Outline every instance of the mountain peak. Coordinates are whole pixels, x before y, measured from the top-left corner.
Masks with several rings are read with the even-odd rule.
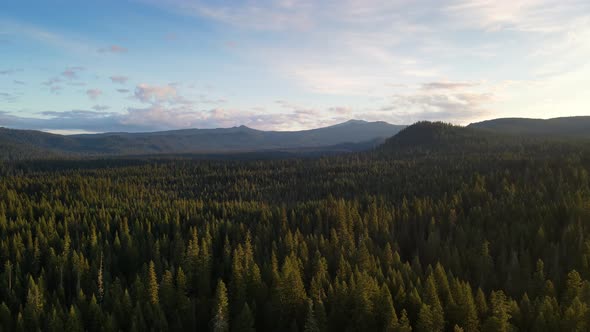
[[[350,119],[350,120],[340,123],[330,126],[333,127],[340,127],[349,126],[364,125],[372,123],[364,120]]]
[[[368,123],[367,121],[363,120],[353,119],[351,119],[343,123],[346,124],[361,124]]]

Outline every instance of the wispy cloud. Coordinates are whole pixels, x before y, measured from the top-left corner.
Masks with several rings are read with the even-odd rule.
[[[99,89],[89,89],[86,91],[86,95],[91,99],[94,100],[96,99],[104,93]]]
[[[590,11],[590,2],[583,0],[572,0],[568,1],[552,0],[456,0],[446,7],[447,12],[455,18],[459,23],[473,26],[489,30],[512,30],[526,32],[539,32],[543,33],[564,31],[568,19]]]
[[[107,112],[95,110],[46,111],[39,114],[42,118],[16,116],[6,112],[0,112],[0,123],[15,128],[22,128],[44,130],[60,130],[96,132],[118,131],[133,132],[158,131],[185,128],[224,128],[243,125],[258,129],[283,130],[295,130],[311,128],[342,122],[348,119],[348,110],[343,107],[334,107],[323,109],[300,108],[294,104],[289,103],[289,109],[276,113],[261,112],[261,108],[251,109],[223,108],[199,109],[189,105],[167,106],[153,105],[143,108],[129,108],[124,112]]]
[[[110,109],[110,107],[105,105],[95,105],[91,108],[96,111],[103,111],[109,109]]]
[[[81,66],[75,66],[71,67],[68,67],[60,74],[70,80],[73,79],[77,79],[78,77],[78,73],[84,70],[85,70],[85,68]]]
[[[18,68],[16,69],[10,68],[12,69],[6,69],[0,70],[0,75],[8,75],[23,71],[23,70]]]
[[[427,90],[454,90],[466,88],[473,87],[478,85],[478,83],[470,82],[452,82],[445,81],[441,82],[430,82],[422,84],[422,89]]]
[[[17,100],[17,96],[15,94],[11,93],[4,92],[0,92],[0,100],[9,103],[15,102]]]
[[[157,105],[165,103],[172,104],[190,104],[191,102],[187,100],[179,94],[177,89],[175,85],[171,85],[157,86],[143,83],[138,85],[135,90],[134,95],[138,100],[145,103],[149,103]]]
[[[309,16],[313,9],[309,0],[291,1],[287,0],[279,1],[265,1],[258,3],[209,4],[201,1],[173,0],[155,1],[157,0],[146,0],[145,2],[150,3],[165,9],[184,15],[204,17],[228,24],[262,30],[280,30],[290,28],[302,29],[308,27],[309,23]]]
[[[110,78],[113,83],[124,84],[128,81],[129,78],[127,76],[117,75],[113,75],[115,76],[110,76]]]
[[[74,36],[70,33],[63,33],[58,31],[54,31],[50,29],[25,22],[6,19],[0,19],[0,33],[19,38],[24,38],[36,41],[36,42],[51,46],[62,51],[80,53],[86,53],[94,47],[90,41],[79,36]]]

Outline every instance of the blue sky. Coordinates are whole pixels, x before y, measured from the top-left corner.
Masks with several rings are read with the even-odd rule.
[[[186,0],[85,1],[48,1],[6,0],[0,6],[0,126],[43,130],[62,133],[119,131],[148,131],[184,128],[206,128],[245,125],[259,129],[296,130],[330,125],[350,119],[382,120],[398,124],[408,124],[420,120],[439,120],[461,124],[497,117],[551,117],[590,114],[590,2],[577,0],[462,0],[432,1],[410,0],[340,0],[208,1]]]

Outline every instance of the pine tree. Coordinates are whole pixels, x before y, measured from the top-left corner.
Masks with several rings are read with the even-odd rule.
[[[307,297],[300,270],[298,259],[294,256],[288,256],[283,265],[277,291],[281,310],[281,316],[283,323],[289,324],[294,320],[303,320],[305,313],[305,303],[307,303]]]
[[[392,299],[391,294],[387,285],[383,284],[379,292],[378,299],[376,306],[377,316],[377,320],[380,321],[380,326],[381,330],[386,331],[394,331],[397,327],[398,323],[398,319],[393,303]]]
[[[405,309],[403,309],[401,315],[399,322],[399,324],[397,328],[397,332],[412,332],[412,327],[411,327],[409,319],[407,313]]]
[[[150,261],[149,265],[148,276],[148,293],[150,302],[155,305],[159,303],[159,297],[158,293],[159,291],[159,287],[155,270],[155,265],[153,261]]]
[[[97,278],[98,295],[98,299],[99,303],[102,303],[104,295],[104,289],[103,270],[103,258],[101,254]]]
[[[435,281],[433,275],[430,275],[427,279],[424,300],[425,303],[429,305],[432,318],[432,325],[430,331],[435,332],[439,332],[444,330],[445,322],[443,309],[439,298]]]
[[[65,330],[69,332],[83,332],[84,328],[82,322],[79,311],[72,305],[70,308],[68,316],[65,327]]]
[[[159,287],[159,298],[163,309],[169,314],[173,313],[175,305],[176,295],[176,290],[174,284],[174,276],[170,270],[166,270],[163,275],[162,280]]]
[[[588,316],[588,304],[582,303],[578,297],[575,297],[570,306],[565,310],[562,325],[562,330],[567,331],[588,331],[588,324],[587,320]]]
[[[229,304],[227,294],[227,289],[224,282],[220,279],[218,282],[212,314],[213,318],[211,322],[211,328],[213,332],[225,332],[229,331]]]
[[[432,311],[430,306],[426,304],[422,304],[418,315],[418,319],[416,327],[418,332],[426,332],[435,331],[435,325],[433,316]]]
[[[477,310],[480,319],[484,318],[487,314],[488,312],[488,307],[485,295],[482,289],[478,287],[475,298],[475,303]]]
[[[508,332],[510,326],[509,322],[510,316],[509,308],[505,294],[501,291],[491,292],[490,301],[490,307],[491,315],[486,322],[484,326],[484,331]]]

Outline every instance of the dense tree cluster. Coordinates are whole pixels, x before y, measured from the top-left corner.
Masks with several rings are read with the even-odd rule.
[[[132,160],[24,162],[0,164],[0,330],[36,331],[185,330],[236,331],[521,331],[589,330],[590,322],[590,152],[581,145],[545,144],[498,152],[454,154],[428,153],[392,157],[382,152],[322,158],[256,161]]]

